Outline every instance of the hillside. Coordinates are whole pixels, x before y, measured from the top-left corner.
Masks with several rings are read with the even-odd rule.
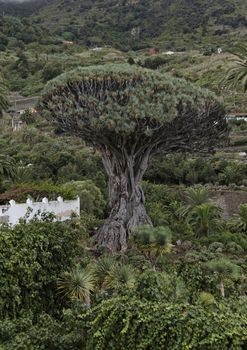
[[[35,23],[43,24],[54,33],[70,40],[76,40],[88,46],[108,44],[123,49],[135,49],[156,45],[168,49],[174,47],[181,50],[190,47],[199,47],[210,44],[226,44],[231,41],[244,39],[247,31],[247,5],[245,0],[155,0],[151,2],[147,0],[94,0],[83,1],[79,0],[69,1],[53,0],[48,2],[46,1],[30,2],[22,8],[22,14],[30,15],[32,12],[32,18]],[[13,13],[13,6],[7,9],[7,13]],[[16,13],[20,12],[20,6],[16,6]]]

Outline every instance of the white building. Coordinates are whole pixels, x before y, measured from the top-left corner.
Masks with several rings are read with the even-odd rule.
[[[20,219],[25,218],[28,222],[35,217],[38,219],[41,219],[43,213],[50,213],[54,215],[56,221],[64,221],[70,219],[73,214],[80,215],[80,201],[79,197],[75,200],[64,201],[62,197],[58,197],[56,201],[50,201],[49,202],[47,198],[43,198],[42,202],[33,202],[29,199],[24,203],[18,204],[13,200],[10,201],[8,205],[4,205],[0,206],[0,224],[3,223],[11,225],[15,225],[18,224]]]

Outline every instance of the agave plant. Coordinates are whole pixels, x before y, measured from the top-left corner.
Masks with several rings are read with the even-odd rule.
[[[245,93],[247,90],[247,45],[237,45],[231,52],[234,56],[232,60],[232,64],[228,71],[226,76],[225,81],[229,83],[230,86],[236,86],[240,83]]]
[[[90,270],[86,269],[82,269],[78,267],[71,271],[66,272],[58,279],[57,284],[58,293],[62,294],[63,296],[68,298],[72,300],[79,300],[85,303],[86,307],[91,307],[90,293],[94,290],[96,281],[94,275]]]

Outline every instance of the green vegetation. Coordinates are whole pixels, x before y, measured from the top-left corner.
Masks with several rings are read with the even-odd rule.
[[[229,70],[226,80],[227,81],[236,86],[237,84],[241,84],[244,91],[245,93],[247,90],[247,46],[245,45],[240,45],[231,52],[235,55],[232,67]]]
[[[77,69],[66,74],[61,75],[46,86],[38,108],[42,116],[52,123],[61,133],[65,132],[81,138],[100,152],[105,170],[108,176],[109,198],[111,209],[109,217],[97,234],[97,242],[99,246],[107,248],[111,251],[126,250],[128,238],[133,230],[140,225],[151,224],[150,219],[146,213],[144,203],[144,196],[141,183],[148,166],[151,157],[162,151],[166,154],[173,152],[204,152],[212,151],[215,146],[221,146],[227,138],[227,127],[224,108],[210,91],[199,89],[184,80],[127,65],[104,65],[81,69]]]
[[[9,107],[9,103],[7,97],[7,92],[6,87],[0,75],[0,116],[1,118],[3,114],[3,110],[4,111]]]
[[[39,202],[43,196],[53,200],[60,196],[67,200],[80,196],[81,215],[65,222],[54,222],[54,216],[47,212],[29,222],[27,215],[14,227],[0,224],[0,350],[161,350],[247,350],[247,345],[247,195],[247,124],[245,120],[228,120],[229,141],[224,148],[216,148],[212,154],[211,146],[222,142],[218,135],[225,136],[224,105],[229,112],[246,112],[246,49],[244,45],[247,22],[247,9],[245,0],[177,0],[169,1],[65,0],[40,0],[17,3],[0,2],[0,179],[0,205],[8,205],[12,198],[19,204],[30,198]],[[41,112],[47,120],[30,108],[15,115],[13,109],[22,109],[19,94],[26,96],[42,95]],[[101,247],[99,235],[104,227],[103,244],[110,235],[112,247],[125,247],[120,251],[110,251]],[[152,156],[146,173],[145,153],[150,145]],[[165,152],[156,154],[162,143]],[[108,177],[113,185],[109,195]],[[50,124],[51,119],[56,122],[55,128]],[[73,134],[63,133],[73,128]],[[219,46],[224,51],[218,54]]]
[[[72,40],[88,46],[100,46],[109,45],[126,50],[144,48],[148,46],[158,46],[169,50],[175,48],[182,50],[186,48],[204,47],[204,51],[211,51],[210,47],[238,39],[244,40],[247,10],[245,1],[223,0],[208,1],[204,0],[197,1],[173,0],[172,2],[159,0],[152,1],[142,0],[132,1],[104,0],[103,4],[101,0],[88,0],[83,4],[78,0],[73,1],[73,5],[68,1],[53,0],[40,2],[31,1],[27,13],[34,12],[31,18],[33,23],[46,27],[53,33],[67,40]],[[6,9],[7,13],[13,14],[13,10]],[[17,8],[16,13],[21,11]]]
[[[5,349],[14,349],[18,346],[25,350],[32,349],[107,349],[159,349],[163,347],[170,349],[205,349],[212,350],[245,349],[247,342],[246,325],[246,278],[247,268],[245,256],[247,249],[246,234],[238,232],[238,223],[231,222],[230,229],[223,225],[217,236],[214,231],[206,234],[198,227],[190,226],[186,218],[178,217],[172,209],[175,205],[181,208],[185,206],[187,199],[178,201],[177,193],[171,193],[165,198],[167,205],[165,210],[169,213],[168,227],[143,228],[137,231],[124,254],[102,255],[98,251],[96,255],[91,243],[89,222],[90,214],[83,214],[80,219],[74,219],[67,223],[51,223],[52,218],[48,216],[41,222],[21,223],[14,228],[0,227],[1,282],[0,303],[1,319],[1,330],[0,345]],[[181,233],[177,233],[179,225],[182,229]],[[238,243],[232,241],[238,237]]]

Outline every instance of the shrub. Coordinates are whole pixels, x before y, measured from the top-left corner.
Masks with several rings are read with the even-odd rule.
[[[222,252],[224,248],[224,244],[220,242],[215,242],[211,243],[208,247],[208,250],[211,252]]]
[[[164,272],[155,272],[148,271],[141,274],[138,280],[138,284],[135,293],[136,297],[150,301],[170,302],[187,301],[188,297],[188,292],[184,283],[182,279],[173,274],[168,274]]]
[[[61,223],[39,222],[31,222],[28,224],[19,224],[13,228],[3,227],[0,228],[0,257],[1,261],[0,268],[1,281],[0,298],[0,317],[10,316],[10,318],[17,317],[24,310],[33,310],[34,313],[45,312],[52,314],[58,314],[61,310],[62,304],[58,299],[56,293],[56,280],[60,274],[74,264],[74,260],[81,250],[78,245],[80,234],[76,229],[72,229],[66,224]]]
[[[215,304],[214,308],[204,307],[200,305],[190,306],[184,303],[180,304],[172,304],[168,303],[139,300],[133,297],[118,297],[105,301],[88,311],[88,313],[82,316],[85,325],[84,330],[85,349],[90,350],[102,350],[106,349],[111,350],[134,350],[141,349],[146,350],[150,349],[155,350],[161,349],[172,350],[190,349],[197,350],[207,349],[208,350],[244,350],[247,344],[247,316],[239,307],[237,312],[232,310],[229,306],[222,304]]]
[[[46,64],[42,72],[42,77],[45,82],[46,82],[54,78],[59,75],[63,72],[61,65],[56,63],[57,64]]]
[[[89,214],[99,216],[97,217],[102,217],[106,209],[106,201],[103,196],[101,190],[96,186],[92,180],[86,180],[82,181],[72,181],[65,184],[61,187],[66,191],[71,192],[80,197],[80,209]]]
[[[238,244],[234,242],[229,242],[228,244],[227,242],[226,249],[229,253],[236,254],[242,254],[244,251],[244,249]]]

